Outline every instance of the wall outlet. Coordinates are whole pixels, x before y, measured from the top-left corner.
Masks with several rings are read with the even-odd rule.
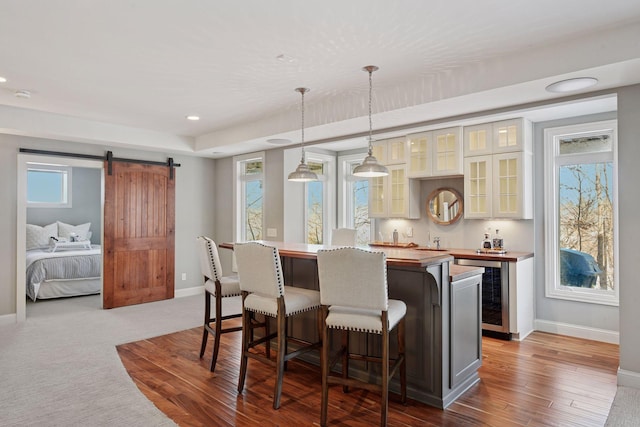
[[[277,237],[277,229],[273,228],[267,228],[267,237]]]
[[[413,237],[413,228],[411,227],[407,227],[406,230],[406,236],[410,238]]]
[[[187,273],[182,273],[181,278],[182,281],[186,281],[187,279]]]

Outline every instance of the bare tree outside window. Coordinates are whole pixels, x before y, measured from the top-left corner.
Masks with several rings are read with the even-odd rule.
[[[614,265],[613,252],[613,205],[611,197],[611,188],[613,168],[612,163],[597,163],[593,164],[579,164],[560,167],[559,195],[560,217],[559,237],[561,250],[566,248],[577,252],[566,252],[560,256],[567,259],[561,263],[561,284],[565,286],[579,286],[600,289],[612,290],[614,285],[613,269]]]

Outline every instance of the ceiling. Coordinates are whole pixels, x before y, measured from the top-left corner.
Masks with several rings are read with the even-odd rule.
[[[450,1],[384,0],[263,1],[165,0],[46,0],[0,0],[0,75],[8,80],[0,85],[0,132],[94,143],[121,145],[201,156],[218,157],[273,147],[266,139],[283,138],[299,144],[301,127],[300,96],[294,89],[303,86],[312,89],[305,97],[305,141],[362,140],[368,129],[368,75],[360,69],[372,63],[381,69],[373,74],[373,126],[377,131],[409,126],[423,127],[453,120],[473,120],[477,111],[500,114],[515,108],[543,118],[537,106],[562,96],[544,91],[545,86],[559,79],[587,75],[599,78],[599,84],[576,94],[605,94],[612,88],[640,82],[640,2],[625,0]],[[615,103],[598,101],[585,107],[587,112],[610,109]],[[32,96],[27,99],[14,96],[17,90],[27,90]],[[199,122],[184,119],[189,114],[201,116]],[[563,114],[574,114],[578,110],[566,107]]]

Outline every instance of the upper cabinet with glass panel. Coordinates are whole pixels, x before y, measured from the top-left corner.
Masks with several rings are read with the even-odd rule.
[[[531,152],[532,146],[531,131],[530,133],[531,124],[528,120],[521,118],[514,119],[471,126],[464,126],[464,157],[492,154],[508,152]]]
[[[464,127],[464,170],[465,196],[465,218],[495,218],[530,219],[533,215],[533,177],[531,144],[532,138],[531,123],[523,118]]]
[[[462,138],[462,127],[452,127],[437,130],[407,135],[406,139],[407,149],[408,178],[424,178],[446,176],[463,175]]]

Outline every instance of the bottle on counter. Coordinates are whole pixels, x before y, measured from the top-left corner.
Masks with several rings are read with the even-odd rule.
[[[393,243],[394,245],[398,245],[398,233],[397,229],[394,229],[393,232]]]
[[[503,239],[499,232],[499,229],[496,229],[496,232],[494,236],[492,241],[492,245],[493,249],[499,250],[503,250],[504,246],[503,243]]]
[[[490,233],[486,232],[484,233],[484,237],[482,241],[481,248],[486,250],[492,248],[492,242],[490,238]]]

